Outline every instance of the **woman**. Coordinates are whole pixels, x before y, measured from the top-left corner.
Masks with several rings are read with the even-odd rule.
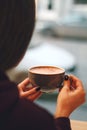
[[[71,130],[70,122],[69,117],[72,112],[79,106],[84,103],[85,99],[85,92],[83,88],[82,82],[76,77],[74,76],[70,76],[70,79],[72,79],[72,86],[75,90],[71,89],[70,80],[67,79],[69,78],[65,78],[64,85],[62,89],[60,90],[59,95],[57,99],[56,111],[54,112],[54,116],[42,108],[33,103],[33,101],[39,97],[42,93],[40,92],[40,88],[31,86],[28,90],[26,89],[28,85],[32,85],[31,84],[28,78],[24,80],[24,81],[17,85],[17,84],[9,80],[9,79],[6,75],[6,71],[14,67],[20,62],[24,55],[31,38],[33,32],[35,21],[35,4],[34,0],[0,0],[0,130],[28,130],[26,129],[35,130]]]

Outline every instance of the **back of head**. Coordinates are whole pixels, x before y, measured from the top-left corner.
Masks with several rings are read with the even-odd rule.
[[[26,50],[31,38],[33,32],[35,21],[35,0],[0,0],[0,69],[5,71],[6,70],[11,68],[18,64],[19,62],[22,58]]]

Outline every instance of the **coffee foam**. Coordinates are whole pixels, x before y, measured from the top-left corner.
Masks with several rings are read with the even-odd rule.
[[[48,67],[44,66],[46,67],[35,67],[30,70],[32,73],[43,74],[56,74],[64,72],[64,70],[60,68],[54,67]]]

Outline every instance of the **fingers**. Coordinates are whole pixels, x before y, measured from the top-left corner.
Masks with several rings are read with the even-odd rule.
[[[85,100],[85,97],[86,93],[84,88],[83,85],[82,81],[80,79],[73,75],[69,76],[72,78],[72,86],[76,87],[75,88],[75,90],[74,94],[78,94],[83,97],[82,100],[86,101]],[[79,99],[81,100],[81,98]]]
[[[18,86],[22,88],[23,90],[30,82],[29,78],[26,78],[25,80],[18,84]]]
[[[34,94],[41,89],[39,88],[41,87],[36,87],[29,89],[29,90],[22,93],[22,97],[27,97]]]
[[[24,97],[32,101],[36,100],[38,98],[42,95],[42,92],[38,90],[40,90],[40,87],[36,87],[34,88],[30,88],[32,89],[28,91],[23,93],[22,97]]]
[[[69,88],[71,83],[70,79],[68,75],[65,75],[64,86]]]
[[[65,75],[64,79],[65,79],[63,83],[63,88],[62,89],[70,90],[71,81],[69,80],[69,76],[67,75]]]
[[[83,89],[83,85],[80,79],[73,75],[68,75],[70,76],[66,75],[65,74],[64,87],[68,87],[66,88],[72,90]]]
[[[83,89],[83,85],[81,80],[75,76],[74,75],[70,75],[70,79],[72,80],[72,88],[73,86],[76,90],[80,90]]]
[[[72,78],[74,76],[66,75],[64,76],[63,87],[59,89],[61,90],[62,89],[69,90],[67,91],[75,90],[75,86]]]
[[[39,98],[42,94],[43,93],[39,91],[35,93],[34,94],[27,97],[27,99],[31,100],[32,101],[33,101]]]
[[[20,98],[26,98],[32,100],[32,101],[38,98],[39,98],[39,97],[41,94],[40,90],[39,92],[40,88],[41,87],[37,87],[33,86],[29,80],[29,78],[26,78],[25,80],[18,84],[18,86],[19,94]]]

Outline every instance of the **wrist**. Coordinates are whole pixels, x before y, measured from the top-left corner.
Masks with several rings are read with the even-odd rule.
[[[70,113],[67,111],[63,109],[61,110],[57,110],[54,115],[55,118],[62,117],[69,117]]]

